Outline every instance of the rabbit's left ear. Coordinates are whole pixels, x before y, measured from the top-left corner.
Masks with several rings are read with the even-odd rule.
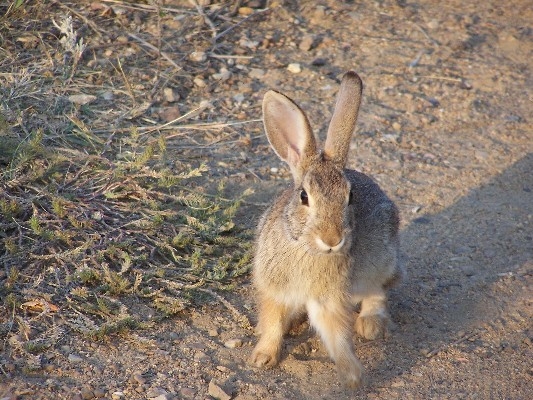
[[[361,78],[354,71],[349,71],[343,77],[337,97],[335,109],[328,129],[327,136],[324,147],[324,157],[337,163],[343,166],[346,164],[351,138],[354,131],[360,105],[363,86]]]
[[[316,142],[308,120],[305,114],[290,98],[276,91],[270,90],[264,95],[263,104],[263,120],[267,137],[271,145],[279,157],[289,165],[296,181],[301,177],[307,165],[307,161],[312,157],[316,155]]]

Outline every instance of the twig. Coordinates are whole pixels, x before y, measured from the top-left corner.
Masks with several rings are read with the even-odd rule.
[[[217,42],[220,38],[224,36],[232,30],[247,21],[251,18],[265,12],[270,11],[269,7],[262,10],[259,10],[256,12],[246,17],[237,23],[231,26],[225,30],[214,37],[213,42]]]
[[[137,105],[137,102],[132,88],[123,70],[120,59],[121,58],[117,57],[118,69],[125,83],[128,92],[130,96],[133,101],[133,106]]]
[[[421,26],[415,23],[413,23],[423,34],[429,41],[436,45],[440,45],[438,44],[440,43],[430,37]]]
[[[236,320],[243,324],[243,328],[251,330],[253,327],[249,320],[247,316],[243,314],[237,309],[227,300],[223,297],[209,289],[199,287],[195,289],[206,293],[220,301],[233,315]]]
[[[424,75],[420,75],[419,77],[421,78],[432,79],[450,81],[455,82],[459,82],[459,83],[463,82],[463,79],[459,78],[454,78],[442,76],[428,75],[430,76]]]
[[[175,67],[178,71],[182,69],[182,68],[175,63],[170,57],[167,53],[163,52],[159,49],[146,41],[135,35],[131,33],[128,33],[128,36],[138,41],[150,49],[157,52],[159,54],[168,61],[171,65]]]
[[[451,346],[455,346],[473,338],[479,335],[481,333],[479,332],[472,332],[474,333],[466,334],[460,338],[448,344],[443,345],[436,348],[430,351],[426,354],[425,355],[426,358],[431,358],[438,354],[446,348]]]
[[[252,59],[255,57],[253,56],[233,55],[220,55],[212,53],[209,53],[208,56],[213,58],[222,59]]]
[[[215,38],[217,36],[217,32],[216,27],[209,17],[206,15],[203,9],[198,3],[196,0],[189,0],[189,3],[195,6],[197,10],[200,15],[204,20],[206,24],[210,27],[212,31],[212,36]]]
[[[147,126],[136,127],[137,131],[144,133],[167,130],[180,129],[199,130],[220,129],[231,126],[241,125],[249,123],[262,122],[262,119],[253,119],[255,120],[239,121],[233,121],[225,123],[203,123],[183,125],[179,125],[167,126],[171,123],[177,122],[174,120],[168,123],[154,127],[145,127]],[[131,131],[132,127],[128,127],[126,128],[117,128],[94,130],[93,133],[99,134],[111,132],[120,133]],[[181,136],[185,134],[183,131],[166,137],[165,139]]]
[[[165,12],[180,13],[184,14],[185,13],[192,13],[188,10],[185,10],[168,7],[157,7],[147,4],[133,4],[118,0],[100,0],[104,3],[110,3],[118,5],[121,7],[129,9],[146,11],[147,12],[157,12],[160,10]]]

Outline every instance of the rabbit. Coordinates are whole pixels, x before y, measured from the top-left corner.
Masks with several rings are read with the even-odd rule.
[[[317,331],[335,364],[341,380],[347,387],[354,388],[361,385],[363,369],[354,352],[352,330],[368,340],[384,337],[389,324],[386,290],[402,277],[403,270],[399,262],[399,212],[396,206],[370,177],[345,167],[362,95],[362,81],[355,72],[349,71],[343,76],[323,149],[319,149],[305,113],[289,97],[272,90],[265,93],[263,101],[263,121],[267,137],[276,154],[289,166],[294,182],[276,198],[260,219],[257,230],[254,262],[252,276],[258,299],[258,320],[257,331],[261,336],[248,361],[254,366],[268,368],[276,365],[279,360],[283,336],[289,330],[291,322],[306,311],[312,327]],[[353,327],[354,308],[361,304],[360,312]]]

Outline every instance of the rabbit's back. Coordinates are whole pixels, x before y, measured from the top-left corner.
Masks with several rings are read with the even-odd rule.
[[[351,259],[350,278],[356,295],[360,292],[366,293],[373,290],[377,287],[387,286],[402,275],[401,267],[399,263],[399,212],[397,206],[388,197],[374,180],[360,172],[352,170],[345,170],[346,176],[350,182],[354,201],[350,207],[350,223],[352,227],[351,240]]]

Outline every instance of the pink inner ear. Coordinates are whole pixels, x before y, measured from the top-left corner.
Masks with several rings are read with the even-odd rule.
[[[287,147],[287,163],[291,166],[295,166],[299,163],[300,159],[300,155],[297,149],[295,148],[290,144]]]

